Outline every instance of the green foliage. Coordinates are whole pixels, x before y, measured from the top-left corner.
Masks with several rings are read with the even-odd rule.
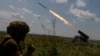
[[[28,35],[25,40],[25,44],[27,47],[30,43],[34,44],[34,45],[36,48],[36,50],[33,54],[33,56],[100,56],[100,43],[91,43],[93,42],[89,43],[84,43],[80,42],[74,43],[71,42],[72,40],[65,38],[61,37],[63,38],[59,37],[55,37],[55,40],[54,40],[54,36],[50,36],[40,35]],[[0,43],[2,41],[5,34],[0,34]],[[24,51],[24,53],[28,50],[26,49],[22,51]],[[54,46],[54,41],[55,43],[55,44]]]

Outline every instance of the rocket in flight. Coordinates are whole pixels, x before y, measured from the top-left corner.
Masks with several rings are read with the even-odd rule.
[[[48,8],[39,2],[38,3],[39,5],[46,9],[48,9]]]
[[[45,6],[39,2],[37,3],[45,9],[48,9],[49,12],[56,17],[62,21],[66,24],[69,24],[69,22],[64,18],[52,10],[49,9]]]

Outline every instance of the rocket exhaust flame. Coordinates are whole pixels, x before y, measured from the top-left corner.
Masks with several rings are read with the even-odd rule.
[[[66,24],[68,24],[70,23],[66,20],[64,20],[66,19],[60,16],[60,15],[55,12],[51,10],[49,10],[49,12],[62,21]]]

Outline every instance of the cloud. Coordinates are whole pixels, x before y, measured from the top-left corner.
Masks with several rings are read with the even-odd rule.
[[[8,6],[12,9],[14,9],[16,8],[12,5],[10,5]]]
[[[14,1],[21,2],[26,1],[24,0],[16,0]],[[11,1],[12,1],[13,0],[11,0]]]
[[[24,8],[18,8],[13,5],[9,5],[10,8],[15,12],[21,14],[34,14],[33,11],[32,11],[28,9],[23,7]]]
[[[77,0],[76,4],[78,8],[79,7],[85,7],[86,5],[86,0]]]
[[[8,27],[9,22],[17,20],[23,20],[22,17],[22,16],[12,12],[3,10],[0,10],[0,28],[1,26],[0,30],[6,30],[7,25]]]
[[[21,14],[15,13],[10,11],[0,10],[0,22],[8,22],[16,20],[24,20],[24,16],[20,15]]]
[[[9,7],[15,11],[20,12],[18,11],[25,13],[34,13],[32,11],[26,8],[17,8],[13,5],[9,5]]]
[[[33,12],[26,8],[22,8],[23,11],[27,13],[33,13]]]
[[[50,0],[53,2],[60,3],[65,3],[69,1],[67,0]]]
[[[12,15],[11,13],[12,18],[19,19],[24,19],[24,17],[22,15],[13,13]]]
[[[73,3],[70,8],[70,13],[77,17],[78,18],[82,20],[89,21],[99,21],[100,19],[98,18],[97,18],[96,14],[92,13],[91,12],[87,10],[85,11],[86,10],[81,10],[77,8],[74,8],[74,7]]]
[[[33,14],[33,16],[38,17],[42,16],[38,14]]]
[[[37,19],[38,17],[45,18],[45,17],[35,13],[32,13],[34,12],[26,8],[17,8],[12,5],[10,5],[8,6],[12,8],[12,7],[16,8],[13,10],[17,13],[15,14],[13,13],[12,17],[21,19],[25,18],[28,19],[26,18],[31,19],[33,18],[32,24],[33,22],[37,21]],[[42,20],[45,21],[45,19]],[[34,20],[35,20],[36,21],[34,21]]]
[[[7,21],[11,20],[11,13],[7,11],[1,11],[0,9],[0,22],[2,22],[6,20]]]
[[[42,16],[38,14],[33,12],[33,11],[27,8],[23,7],[22,8],[18,8],[13,5],[9,5],[9,7],[11,10],[10,11],[7,11],[7,10],[0,10],[0,27],[2,28],[0,30],[4,30],[4,28],[6,28],[6,27],[9,24],[9,22],[11,22],[11,21],[15,21],[15,20],[24,21],[27,22],[31,28],[32,31],[31,32],[33,32],[33,28],[35,28],[34,30],[37,30],[37,28],[39,29],[41,26],[40,25],[41,24],[40,21],[38,19],[39,16],[41,18],[41,22],[43,22],[46,26],[49,27],[50,23],[49,21],[48,18],[46,18],[46,16]],[[34,27],[33,24],[36,26]],[[47,19],[47,20],[46,19]],[[39,30],[38,31],[39,31]],[[41,32],[42,32],[42,31]]]

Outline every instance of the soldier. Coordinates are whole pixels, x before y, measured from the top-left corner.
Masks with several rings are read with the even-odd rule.
[[[10,23],[10,25],[7,27],[7,32],[9,36],[6,37],[5,40],[2,42],[2,52],[0,52],[0,53],[2,53],[2,55],[0,54],[0,56],[32,56],[32,54],[35,51],[35,47],[31,44],[27,47],[27,50],[28,50],[26,54],[23,54],[22,49],[20,44],[21,43],[21,41],[24,42],[24,39],[25,39],[26,35],[29,32],[29,26],[25,22],[22,22],[22,21],[14,21]],[[0,51],[1,51],[1,50]]]

